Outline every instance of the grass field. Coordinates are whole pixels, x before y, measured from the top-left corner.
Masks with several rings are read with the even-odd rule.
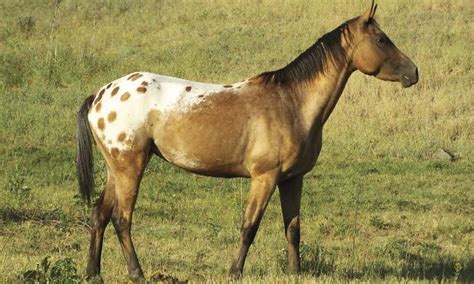
[[[281,1],[131,1],[72,1],[0,0],[0,282],[14,282],[28,270],[37,270],[41,275],[41,261],[48,256],[52,265],[44,275],[84,275],[89,239],[89,209],[78,199],[75,175],[75,115],[84,99],[105,83],[134,71],[149,71],[198,81],[232,83],[262,72],[283,66],[314,42],[321,35],[368,8],[370,1]],[[385,281],[437,280],[474,282],[474,104],[473,83],[474,3],[468,0],[444,0],[396,1],[380,0],[376,18],[391,38],[419,67],[421,79],[417,85],[408,89],[356,73],[352,76],[340,101],[326,126],[322,153],[316,167],[305,179],[302,204],[302,276],[298,279],[286,274],[286,244],[278,199],[275,195],[264,217],[244,270],[244,282]],[[224,281],[238,242],[240,222],[249,182],[243,179],[215,179],[188,174],[153,158],[144,177],[134,219],[133,236],[146,278],[159,273],[193,281]],[[127,282],[126,267],[113,229],[110,225],[105,236],[102,272],[105,282]],[[105,179],[104,162],[96,154],[95,171],[98,185]],[[460,159],[448,162],[433,155],[439,148],[450,150]]]

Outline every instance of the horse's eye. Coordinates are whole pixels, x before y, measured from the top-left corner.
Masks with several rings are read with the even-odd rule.
[[[389,42],[388,38],[386,36],[382,35],[381,37],[380,35],[377,39],[377,44],[380,46],[382,46]]]

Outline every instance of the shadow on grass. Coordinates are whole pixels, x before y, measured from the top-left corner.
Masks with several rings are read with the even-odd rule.
[[[53,210],[26,209],[20,209],[12,208],[6,207],[8,208],[0,208],[0,223],[19,223],[27,221],[33,221],[38,222],[44,224],[51,224],[61,222],[67,220],[68,218],[64,213],[57,209]]]
[[[157,273],[153,275],[152,275],[148,281],[146,282],[149,283],[157,283],[182,284],[189,283],[189,281],[187,280],[181,280],[175,277],[170,275],[166,275],[161,273]]]
[[[303,273],[317,277],[325,275],[331,277],[338,276],[349,280],[367,278],[376,278],[381,279],[397,277],[401,279],[418,280],[422,279],[427,280],[444,280],[448,279],[471,283],[474,283],[474,257],[471,256],[458,259],[451,255],[440,255],[436,258],[432,257],[424,257],[420,255],[410,254],[399,255],[396,259],[392,256],[388,259],[374,259],[363,264],[346,262],[342,264],[336,263],[336,253],[333,251],[326,250],[320,246],[315,246],[303,245],[301,251],[301,268]],[[395,261],[398,265],[393,265]]]
[[[474,258],[457,260],[452,256],[441,256],[437,259],[430,259],[420,256],[416,256],[406,260],[402,266],[400,272],[400,276],[407,279],[427,279],[431,280],[436,279],[455,279],[471,283],[474,281]]]

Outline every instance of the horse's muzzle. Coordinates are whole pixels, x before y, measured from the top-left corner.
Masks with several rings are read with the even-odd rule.
[[[411,86],[417,83],[419,79],[419,77],[418,68],[414,65],[413,64],[414,68],[409,68],[412,69],[407,72],[402,73],[400,77],[400,82],[402,86],[402,87],[406,88]]]

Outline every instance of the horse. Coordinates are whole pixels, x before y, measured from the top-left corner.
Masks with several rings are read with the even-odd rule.
[[[144,170],[152,156],[156,155],[170,163],[195,174],[225,178],[239,177],[250,178],[250,189],[241,227],[239,247],[230,268],[230,277],[242,277],[245,260],[271,196],[278,186],[283,217],[285,236],[288,242],[288,266],[291,273],[300,273],[300,203],[304,175],[313,169],[321,150],[323,128],[340,97],[349,78],[356,70],[382,80],[400,82],[403,88],[410,87],[418,82],[418,69],[411,59],[402,53],[382,30],[374,17],[377,6],[372,2],[371,7],[361,15],[347,21],[317,40],[314,44],[283,68],[259,74],[235,84],[208,84],[143,72],[132,73],[105,85],[84,101],[77,115],[77,174],[81,196],[90,202],[94,183],[93,172],[92,139],[105,160],[107,174],[105,186],[92,212],[89,255],[86,272],[88,278],[100,277],[100,262],[104,231],[111,219],[127,264],[129,278],[134,281],[144,280],[144,276],[131,237],[132,216]]]

